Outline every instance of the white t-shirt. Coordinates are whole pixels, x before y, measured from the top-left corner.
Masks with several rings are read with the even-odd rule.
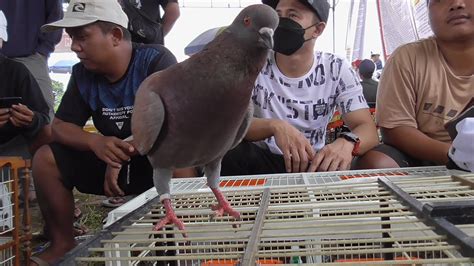
[[[336,107],[342,115],[359,109],[369,108],[363,95],[363,89],[356,74],[346,60],[333,54],[320,52],[315,52],[313,65],[308,73],[298,78],[289,78],[282,74],[275,63],[274,52],[271,52],[266,64],[257,78],[252,95],[252,101],[254,105],[254,117],[263,118],[273,118],[285,120],[298,129],[307,137],[315,150],[320,150],[325,144],[326,127],[333,115]],[[275,142],[274,137],[255,143],[263,148],[268,148],[272,153],[282,154]]]

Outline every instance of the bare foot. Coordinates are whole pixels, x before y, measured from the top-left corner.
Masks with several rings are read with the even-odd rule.
[[[55,245],[53,244],[49,247],[43,252],[37,256],[34,256],[52,265],[53,265],[59,261],[65,254],[76,246],[76,242],[70,244],[64,243],[59,244]],[[30,261],[30,265],[35,266],[39,265],[35,261]]]

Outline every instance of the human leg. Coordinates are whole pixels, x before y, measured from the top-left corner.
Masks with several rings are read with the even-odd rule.
[[[259,147],[255,144],[251,142],[243,141],[236,147],[228,152],[224,157],[222,161],[221,176],[242,175],[270,174],[279,173],[286,173],[286,171],[283,156],[281,155],[271,153],[270,151]]]
[[[33,167],[34,181],[37,193],[38,201],[47,229],[48,228],[51,245],[42,253],[38,257],[50,263],[53,263],[62,257],[62,256],[76,245],[74,238],[73,225],[74,217],[73,213],[74,207],[73,195],[71,189],[66,187],[63,182],[57,163],[50,146],[46,145],[38,150],[34,157],[32,167]]]

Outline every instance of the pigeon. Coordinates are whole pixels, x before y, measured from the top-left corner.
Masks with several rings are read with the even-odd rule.
[[[165,208],[166,216],[154,225],[154,230],[159,230],[168,224],[174,224],[181,230],[185,230],[183,222],[177,218],[172,206],[169,183],[174,169],[190,167],[202,167],[209,186],[219,203],[211,207],[217,216],[227,214],[239,220],[241,214],[233,209],[219,188],[220,169],[223,156],[240,142],[246,133],[253,115],[251,95],[257,76],[265,64],[269,50],[273,48],[273,33],[277,26],[279,19],[277,13],[267,5],[258,4],[246,7],[237,16],[231,25],[205,46],[203,50],[184,61],[159,72],[153,74],[143,81],[136,94],[132,119],[132,132],[133,144],[139,153],[147,156],[153,168],[153,182],[159,195],[159,199]]]

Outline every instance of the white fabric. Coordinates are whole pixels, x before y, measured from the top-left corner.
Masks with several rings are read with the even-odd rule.
[[[98,21],[112,22],[125,28],[128,26],[128,16],[125,14],[117,0],[72,0],[69,4],[68,8],[64,15],[64,18],[58,21],[49,24],[43,25],[41,29],[44,31],[52,31],[61,28],[65,28],[83,26]]]
[[[457,124],[456,127],[458,133],[451,146],[449,153],[450,158],[461,168],[470,172],[474,172],[474,118],[470,117],[466,118]]]
[[[0,9],[0,39],[2,39],[4,41],[8,41],[7,25],[7,21],[5,16],[3,12]]]
[[[276,65],[273,51],[256,81],[252,96],[254,107],[254,116],[261,118],[275,118],[285,120],[301,131],[309,140],[315,150],[319,150],[325,145],[326,127],[333,115],[336,108],[343,114],[368,107],[364,97],[362,87],[356,74],[346,60],[333,54],[320,52],[315,52],[313,66],[306,74],[298,78],[290,78],[283,75]],[[260,147],[270,149],[271,153],[282,154],[273,137],[257,143]]]

